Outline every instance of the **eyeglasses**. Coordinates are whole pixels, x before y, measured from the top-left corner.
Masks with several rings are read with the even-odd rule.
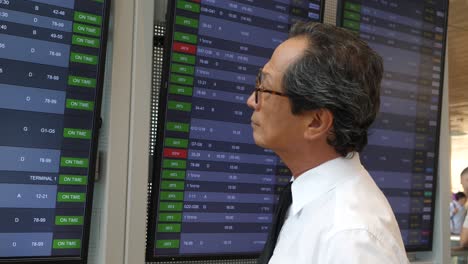
[[[284,93],[271,90],[267,89],[261,88],[262,83],[262,79],[263,75],[262,72],[262,68],[260,68],[256,78],[255,91],[254,89],[255,95],[255,103],[258,104],[260,100],[259,96],[259,92],[272,94],[275,95],[286,97],[288,97],[288,95]]]

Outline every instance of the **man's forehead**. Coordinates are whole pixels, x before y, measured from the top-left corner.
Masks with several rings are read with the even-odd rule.
[[[266,80],[272,78],[272,75],[282,75],[290,65],[298,59],[302,55],[304,51],[307,47],[307,39],[304,37],[296,37],[288,39],[282,43],[276,48],[267,64],[263,67],[262,76]]]
[[[306,37],[296,37],[288,39],[279,45],[275,50],[271,58],[265,66],[263,70],[263,73],[266,78],[270,74],[279,73],[283,73],[286,71],[287,67],[300,58],[306,48],[308,43]]]

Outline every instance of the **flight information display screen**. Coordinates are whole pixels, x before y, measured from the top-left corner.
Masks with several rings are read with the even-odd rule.
[[[355,32],[383,57],[385,71],[382,83],[380,113],[370,132],[369,144],[361,155],[362,161],[388,199],[396,215],[407,251],[430,250],[432,245],[438,154],[438,143],[440,123],[441,99],[443,83],[443,74],[447,12],[447,1],[425,0],[421,1],[387,0],[374,1],[344,0],[339,3],[339,16],[338,21],[340,25]]]
[[[0,0],[0,118],[1,122],[0,139],[0,262],[8,262],[18,259],[23,263],[30,263],[27,259],[42,260],[47,263],[86,263],[95,158],[97,131],[101,93],[105,39],[107,24],[108,3],[103,0]]]
[[[170,1],[167,41],[168,49],[164,75],[168,76],[164,82],[165,88],[161,95],[158,134],[158,151],[154,166],[153,191],[153,203],[151,209],[147,255],[149,259],[172,257],[196,256],[203,257],[212,256],[235,257],[256,255],[263,249],[272,219],[273,210],[279,189],[290,180],[290,172],[271,151],[259,148],[254,143],[250,121],[251,111],[245,103],[254,88],[256,76],[260,68],[267,62],[275,47],[287,38],[290,24],[300,20],[320,21],[322,16],[322,4],[320,0],[308,1],[197,0],[189,1]]]

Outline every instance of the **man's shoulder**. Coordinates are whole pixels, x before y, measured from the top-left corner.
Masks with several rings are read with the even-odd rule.
[[[365,171],[351,180],[337,187],[335,191],[336,198],[335,199],[336,203],[334,217],[334,226],[335,230],[349,230],[360,229],[367,230],[372,234],[378,235],[383,230],[388,230],[391,232],[399,232],[398,225],[393,211],[388,200],[375,183],[370,175]]]
[[[343,201],[337,205],[334,214],[333,223],[327,235],[327,241],[330,243],[343,243],[343,241],[349,241],[343,246],[361,245],[366,244],[366,247],[373,247],[376,252],[384,252],[389,257],[393,257],[400,260],[392,263],[405,263],[405,252],[400,230],[393,211],[386,197],[369,176],[361,175],[363,177],[353,182],[348,182],[349,186],[344,186],[342,193],[338,188],[336,194],[336,201]]]
[[[336,243],[340,243],[344,246],[361,245],[369,243],[369,247],[375,246],[375,252],[386,252],[387,256],[398,256],[404,264],[405,253],[400,231],[395,217],[389,202],[367,171],[363,170],[346,171],[342,173],[348,173],[342,182],[338,184],[331,190],[323,195],[319,199],[307,204],[301,214],[302,221],[301,234],[303,237],[312,238],[322,244]],[[385,247],[388,247],[388,251],[384,251]]]
[[[402,241],[397,237],[376,235],[375,232],[365,229],[356,229],[341,230],[332,234],[328,238],[326,241],[326,246],[332,254],[329,254],[329,260],[333,259],[332,263],[362,263],[345,261],[347,257],[352,257],[353,261],[354,261],[360,258],[369,261],[366,263],[399,263],[404,264],[408,263],[405,250]]]

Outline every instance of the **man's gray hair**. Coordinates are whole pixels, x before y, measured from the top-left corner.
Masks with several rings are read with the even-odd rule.
[[[380,85],[383,73],[383,65],[382,58],[354,33],[331,25],[308,22],[308,23],[301,22],[294,24],[290,31],[289,38],[304,37],[308,40],[308,46],[300,58],[288,67],[283,79],[284,92],[289,96],[291,103],[291,110],[293,114],[299,114],[307,110],[326,109],[332,112],[334,118],[333,123],[333,128],[328,138],[328,142],[341,156],[346,156],[348,152],[354,151],[361,152],[367,143],[368,129],[376,117],[380,103]]]

